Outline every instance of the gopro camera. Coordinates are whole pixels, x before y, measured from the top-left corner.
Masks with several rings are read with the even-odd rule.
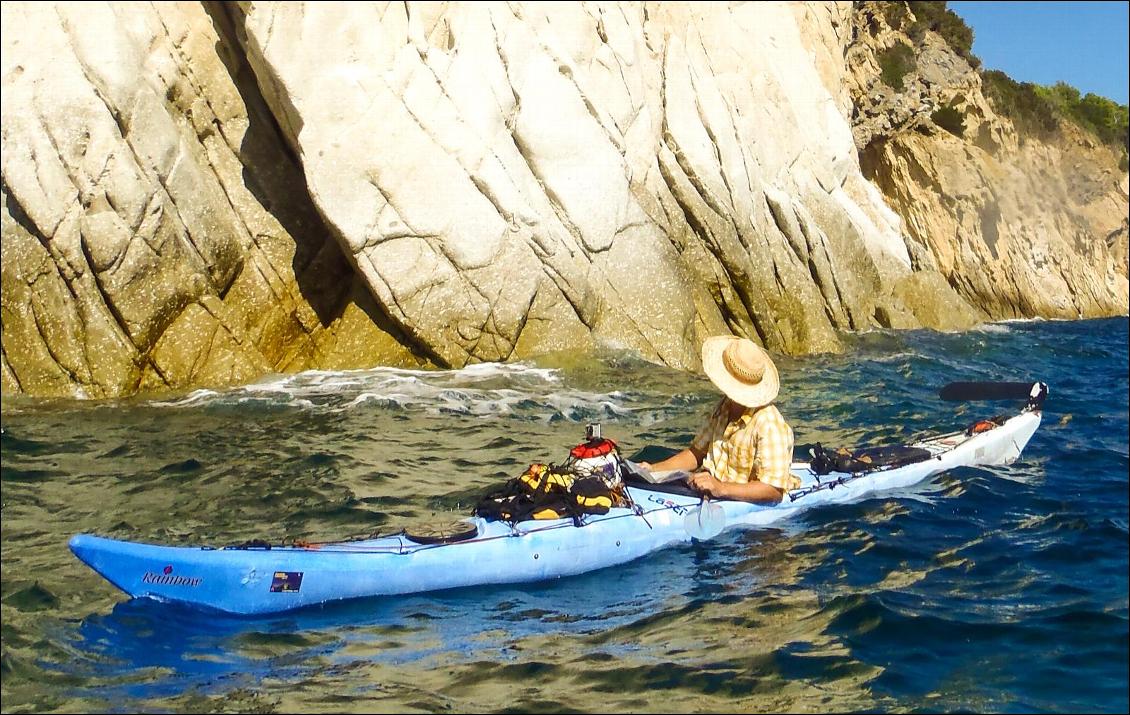
[[[587,441],[597,440],[601,439],[601,425],[597,423],[586,425],[585,437]]]

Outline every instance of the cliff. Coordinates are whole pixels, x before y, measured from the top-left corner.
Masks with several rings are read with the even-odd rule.
[[[837,333],[879,326],[960,329],[987,318],[1026,316],[1082,317],[1127,312],[1125,176],[1113,151],[1068,128],[1054,145],[1022,141],[981,95],[977,75],[932,34],[916,47],[918,66],[899,93],[883,85],[877,56],[894,42],[913,45],[867,4],[482,3],[324,4],[3,4],[2,70],[3,208],[0,378],[5,394],[115,396],[146,390],[247,382],[266,372],[392,364],[449,366],[617,345],[672,366],[695,369],[700,340],[721,331],[746,335],[775,351],[792,354],[840,349]],[[932,117],[942,105],[962,115],[960,136],[939,127]]]
[[[857,112],[852,124],[865,176],[880,188],[889,205],[903,218],[907,244],[915,269],[939,271],[965,300],[992,319],[1029,317],[1080,318],[1127,313],[1128,296],[1127,265],[1127,174],[1119,168],[1120,150],[1107,146],[1071,122],[1062,122],[1049,142],[1025,134],[994,109],[982,90],[981,76],[935,32],[916,40],[888,25],[882,2],[860,3],[853,17],[853,40],[847,54],[850,92]],[[915,59],[896,92],[881,79],[882,53],[897,45],[911,48]]]

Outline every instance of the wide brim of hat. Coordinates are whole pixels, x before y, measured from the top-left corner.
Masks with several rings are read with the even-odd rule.
[[[727,347],[742,339],[731,336],[717,336],[706,339],[702,347],[702,359],[704,371],[713,384],[732,400],[747,407],[761,407],[772,403],[777,397],[779,390],[779,376],[775,365],[769,355],[761,347],[754,345],[766,362],[766,369],[761,381],[754,385],[740,381],[727,370],[723,361],[723,354]]]

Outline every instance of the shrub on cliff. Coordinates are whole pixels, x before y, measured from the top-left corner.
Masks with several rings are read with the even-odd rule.
[[[915,22],[906,31],[917,43],[928,29],[939,34],[954,51],[963,58],[975,69],[982,63],[972,52],[974,33],[961,17],[948,8],[945,0],[921,0],[909,2],[910,9],[916,18]]]
[[[999,113],[1010,118],[1021,135],[1035,136],[1045,139],[1057,131],[1061,121],[1070,121],[1096,136],[1102,143],[1123,148],[1121,166],[1124,171],[1130,150],[1130,132],[1128,128],[1128,107],[1094,94],[1081,95],[1078,90],[1062,81],[1048,88],[1030,82],[1017,82],[998,70],[986,70],[981,73],[984,92]],[[928,30],[937,33],[955,53],[964,58],[976,70],[982,63],[972,52],[974,33],[961,17],[948,8],[945,0],[912,0],[908,2],[874,2],[891,29],[905,33],[918,46]],[[903,77],[917,66],[915,51],[900,42],[878,55],[883,81],[896,90],[903,90]],[[951,108],[944,107],[933,114],[935,123],[960,137],[963,128],[960,114]]]
[[[1127,150],[1130,146],[1130,113],[1128,107],[1091,93],[1083,95],[1075,88],[1063,82],[1047,87],[1026,82],[1018,83],[996,69],[982,72],[983,91],[998,112],[1010,118],[1020,133],[1046,138],[1057,130],[1060,121],[1069,121],[1092,133],[1105,144],[1122,147],[1124,164]]]
[[[1128,107],[1092,93],[1081,96],[1079,90],[1063,82],[1058,82],[1050,87],[1041,87],[1037,90],[1052,104],[1061,115],[1070,118],[1099,137],[1105,143],[1113,145],[1121,144],[1125,149],[1128,145]]]
[[[900,2],[878,2],[888,25],[894,29],[904,31],[916,44],[920,42],[928,30],[935,32],[942,37],[952,50],[967,61],[975,70],[982,63],[972,52],[974,33],[961,17],[947,8],[947,3],[943,0],[913,0],[908,3]],[[915,18],[913,22],[909,22],[907,5]]]
[[[1028,82],[1019,83],[1013,80],[1005,73],[997,70],[988,70],[982,73],[982,91],[993,105],[997,112],[1009,118],[1020,133],[1046,138],[1058,128],[1059,118],[1055,107],[1046,97],[1041,94],[1039,86]]]
[[[893,46],[880,53],[877,58],[881,69],[881,77],[883,82],[897,91],[901,91],[904,87],[903,79],[905,75],[916,69],[917,64],[914,50],[901,42],[896,42]]]
[[[964,120],[963,115],[959,110],[952,106],[944,106],[932,113],[931,118],[938,126],[958,137],[962,137],[964,132]]]

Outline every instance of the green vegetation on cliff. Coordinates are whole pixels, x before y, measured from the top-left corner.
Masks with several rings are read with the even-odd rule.
[[[1019,132],[1045,138],[1058,130],[1060,121],[1069,121],[1090,132],[1105,144],[1123,148],[1122,171],[1127,169],[1127,150],[1130,145],[1130,108],[1092,93],[1081,95],[1079,90],[1063,82],[1048,87],[1026,82],[1018,83],[997,69],[982,72],[983,90],[997,111],[1011,119]]]
[[[1022,134],[1046,137],[1058,130],[1059,120],[1055,107],[1041,94],[1039,86],[1028,82],[1017,82],[1000,70],[988,70],[982,73],[982,91],[998,112],[1010,118],[1018,131]]]
[[[903,77],[916,69],[916,57],[913,49],[905,44],[898,42],[878,55],[878,60],[881,70],[882,81],[897,91],[901,91],[904,87]]]
[[[962,112],[952,106],[945,106],[940,108],[931,114],[931,119],[935,124],[958,137],[962,137],[964,133],[964,122]]]
[[[1121,170],[1127,170],[1127,155],[1130,150],[1130,127],[1128,107],[1092,93],[1082,95],[1079,90],[1064,82],[1043,86],[1028,82],[1017,82],[1000,70],[982,70],[983,93],[999,113],[1010,118],[1020,134],[1046,138],[1058,131],[1061,121],[1070,122],[1093,134],[1104,144],[1122,148]],[[964,58],[976,70],[982,63],[972,52],[974,33],[961,17],[948,8],[944,0],[911,1],[907,2],[878,2],[888,26],[906,33],[918,46],[927,30],[937,33],[955,53]],[[903,77],[915,69],[915,58],[910,48],[899,43],[883,52],[879,58],[883,81],[896,90],[903,89]],[[960,122],[950,113],[940,110],[933,118],[940,126],[960,136]]]
[[[1105,143],[1113,145],[1122,144],[1125,148],[1128,137],[1128,107],[1092,93],[1081,96],[1079,90],[1063,82],[1059,82],[1050,87],[1038,87],[1037,91],[1063,116],[1072,120],[1095,133]]]
[[[981,61],[972,52],[974,32],[958,15],[948,8],[945,0],[912,0],[908,2],[880,2],[886,22],[894,29],[900,30],[906,34],[917,44],[923,39],[927,30],[932,31],[940,35],[953,50],[975,68],[980,67]],[[907,5],[914,17],[911,22]]]

